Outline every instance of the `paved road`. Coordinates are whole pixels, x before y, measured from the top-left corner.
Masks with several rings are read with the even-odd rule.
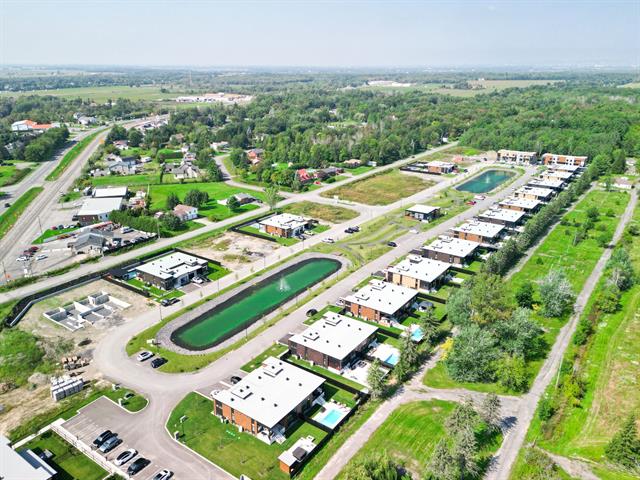
[[[428,239],[445,232],[462,221],[475,215],[496,201],[509,195],[512,191],[525,183],[534,173],[530,170],[509,187],[489,197],[462,213],[425,232],[417,234],[408,233],[397,239],[398,246],[340,281],[247,343],[197,372],[186,374],[165,374],[151,369],[148,364],[141,364],[126,355],[125,346],[130,336],[158,322],[158,312],[154,311],[138,317],[113,330],[96,348],[94,355],[94,364],[105,377],[139,391],[150,399],[150,406],[139,416],[133,416],[131,421],[140,426],[140,435],[151,435],[168,458],[181,458],[182,447],[171,440],[164,430],[164,424],[175,405],[188,393],[195,390],[206,393],[217,382],[235,373],[246,361],[270,346],[282,336],[300,326],[306,317],[305,313],[308,308],[320,309],[346,293],[356,284],[367,278],[371,273],[386,267],[399,257],[420,246]],[[427,198],[446,186],[444,182],[403,201],[417,201]],[[199,293],[195,292],[182,297],[185,305],[200,299]],[[178,305],[162,311],[166,315],[183,307]],[[211,478],[223,478],[223,474],[214,471],[217,476]],[[436,392],[420,392],[426,397]],[[399,204],[392,204],[389,209],[399,208]],[[249,269],[239,275],[249,274]]]
[[[103,258],[99,263],[82,265],[63,275],[43,279],[39,282],[0,294],[0,303],[19,298],[46,288],[61,284],[85,274],[108,268],[137,257],[194,237],[210,231],[231,225],[240,221],[268,211],[266,206],[245,213],[172,238],[161,239],[149,245],[116,256]],[[49,182],[48,189],[41,193],[25,212],[20,220],[0,243],[0,258],[14,262],[16,257],[14,249],[13,256],[6,257],[12,246],[21,252],[23,248],[15,246],[23,244],[25,238],[36,238],[38,230],[37,221],[39,213],[47,211],[47,205],[57,201],[57,195],[65,190],[64,185],[71,185],[79,173],[82,166],[97,146],[92,143],[72,165],[62,179],[56,182]],[[418,158],[454,147],[457,143],[452,143],[427,151],[420,155],[378,168],[354,178],[344,180],[340,185],[344,185],[376,173],[383,172],[414,161]],[[313,191],[297,194],[282,201],[280,205],[306,200],[326,202],[331,200],[318,196],[323,192],[336,186],[330,184]],[[362,213],[370,215],[385,210],[386,207],[363,206],[358,208]],[[487,165],[478,163],[476,170]],[[329,235],[326,231],[318,240]],[[58,184],[57,190],[53,185]],[[449,178],[446,182],[452,183]]]
[[[577,298],[574,309],[574,313],[568,322],[561,330],[551,350],[529,392],[522,397],[523,401],[517,415],[517,423],[506,435],[501,447],[496,454],[492,468],[486,475],[487,480],[504,480],[508,479],[511,469],[515,462],[518,452],[523,445],[526,434],[540,398],[549,384],[555,377],[562,359],[577,325],[579,319],[612,253],[612,249],[606,249],[601,256]],[[626,225],[631,219],[638,200],[637,195],[632,193],[628,204],[615,231],[611,244],[617,243],[620,239]]]

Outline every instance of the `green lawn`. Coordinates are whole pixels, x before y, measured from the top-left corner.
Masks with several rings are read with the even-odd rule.
[[[128,187],[155,185],[160,182],[159,174],[140,174],[136,175],[113,175],[89,178],[92,185],[97,187],[114,186],[130,186]],[[167,175],[167,179],[162,181],[168,181],[169,179]]]
[[[281,445],[276,443],[268,445],[246,432],[240,433],[235,426],[223,423],[212,414],[213,402],[197,393],[189,393],[174,409],[167,422],[167,427],[170,432],[178,431],[182,434],[180,441],[214,463],[218,465],[236,477],[244,474],[255,480],[282,480],[290,478],[279,469],[277,457],[301,437],[311,435],[317,443],[327,434],[307,423],[299,423],[287,432],[287,440]],[[181,425],[179,420],[184,414],[187,418]]]
[[[47,181],[57,180],[68,167],[75,158],[95,139],[98,134],[105,130],[101,130],[93,133],[82,139],[67,152],[54,169],[46,178]]]
[[[343,200],[372,205],[387,205],[410,196],[434,185],[434,182],[415,176],[402,174],[399,170],[394,169],[380,174],[370,176],[364,179],[349,183],[321,193],[321,197],[332,198],[336,196]]]
[[[166,291],[156,287],[152,285],[147,285],[142,281],[136,278],[128,279],[127,283],[135,287],[149,292],[152,298],[158,302],[164,299],[178,298],[184,295],[184,292],[178,290],[174,290]]]
[[[414,402],[399,406],[371,436],[367,442],[351,460],[351,463],[368,455],[385,451],[390,457],[403,466],[412,474],[412,478],[424,478],[425,468],[434,449],[439,440],[445,436],[444,423],[455,407],[456,403],[435,400]],[[488,435],[481,429],[475,434],[481,451],[478,456],[479,462],[485,469],[490,456],[500,447],[502,435]],[[337,478],[344,478],[343,473]]]
[[[0,92],[0,96],[20,96],[25,95],[56,96],[68,98],[80,98],[90,100],[97,103],[103,103],[109,100],[115,100],[119,98],[123,98],[133,100],[141,100],[156,101],[164,99],[171,99],[186,93],[178,88],[170,85],[121,86],[115,85],[113,86],[100,86],[38,90],[19,92]],[[163,93],[160,88],[167,88],[171,91],[168,93]]]
[[[611,238],[629,198],[627,193],[619,192],[608,192],[596,190],[591,192],[570,212],[564,216],[570,225],[558,225],[537,247],[534,253],[518,272],[513,275],[507,282],[510,290],[514,292],[526,281],[538,281],[553,269],[564,269],[577,295],[580,291],[604,250],[598,243],[597,236],[604,234]],[[426,373],[424,380],[425,385],[435,388],[467,388],[480,391],[510,394],[511,392],[497,384],[471,383],[459,383],[448,377],[445,366],[439,363],[435,368]],[[544,339],[549,348],[553,344],[558,333],[568,318],[568,313],[561,318],[545,318],[535,308],[531,317],[545,329]],[[602,212],[596,225],[590,232],[589,237],[576,245],[572,242],[577,228],[573,222],[581,223],[585,221],[587,208],[595,205]],[[530,381],[534,379],[545,358],[537,358],[527,364],[527,373]],[[612,216],[604,215],[611,210]]]
[[[276,343],[270,347],[266,350],[251,360],[241,367],[241,371],[250,372],[258,368],[267,357],[277,357],[289,349],[286,346],[281,344]]]
[[[312,365],[308,362],[304,360],[298,359],[292,356],[288,360],[289,362],[305,367],[323,375],[331,378],[337,381],[356,389],[361,390],[365,389],[365,386],[322,367],[317,365]]]
[[[270,235],[266,233],[261,231],[257,228],[249,225],[241,227],[237,230],[241,232],[246,232],[254,234],[266,239],[271,239],[284,246],[290,246],[299,243],[300,241],[299,239],[292,237],[281,237],[274,235]]]
[[[53,458],[47,462],[57,471],[56,480],[99,480],[104,478],[108,475],[106,471],[59,436],[52,431],[48,431],[28,442],[24,447],[32,450],[37,454],[47,450],[53,454]]]
[[[129,389],[125,388],[120,388],[116,390],[110,389],[105,392],[105,396],[118,404],[119,399],[122,399],[122,407],[133,413],[137,412],[145,408],[149,401],[144,397]],[[129,396],[129,399],[124,397]]]
[[[30,203],[36,198],[39,193],[43,191],[43,187],[32,187],[14,202],[0,217],[0,238],[2,238],[13,226]]]
[[[358,175],[371,171],[374,167],[366,165],[361,165],[361,166],[351,169],[345,169],[345,173],[350,173],[357,176]]]
[[[73,228],[58,229],[54,230],[50,229],[45,230],[39,237],[32,242],[34,244],[41,244],[47,239],[59,235],[72,232],[79,229],[81,227],[71,227]]]
[[[12,164],[6,164],[1,166],[0,167],[0,187],[5,186],[11,185],[15,184],[19,182],[33,171],[33,168],[29,167],[25,168],[18,168]]]
[[[307,201],[303,201],[297,203],[286,205],[282,210],[286,212],[311,218],[322,220],[333,223],[341,223],[355,218],[360,214],[356,211],[348,208],[338,206],[323,204]]]
[[[572,362],[576,355],[581,359],[581,375],[585,392],[578,405],[567,406],[548,421],[544,423],[536,414],[527,435],[528,441],[535,440],[539,447],[563,456],[585,458],[594,464],[594,472],[604,479],[625,479],[638,478],[613,468],[604,456],[604,449],[614,433],[618,431],[629,413],[640,410],[640,398],[637,394],[637,380],[640,376],[640,364],[636,361],[640,336],[640,283],[621,295],[620,310],[614,313],[602,314],[597,320],[597,329],[584,347],[571,344],[564,357],[566,363]],[[640,237],[633,237],[628,250],[637,273],[640,269]],[[604,275],[585,307],[582,320],[589,315],[599,293],[608,279]],[[528,469],[522,450],[516,465],[516,472]],[[634,211],[634,222],[640,225],[640,208]],[[551,396],[554,392],[554,383],[548,387],[546,395]]]

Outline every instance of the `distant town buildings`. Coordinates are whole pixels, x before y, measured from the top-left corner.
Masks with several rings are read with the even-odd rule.
[[[26,119],[28,120],[24,120],[13,122],[10,129],[14,132],[29,132],[33,131],[38,132],[45,131],[52,128],[60,127],[60,123],[40,124],[34,121]]]
[[[511,163],[525,163],[530,164],[537,163],[538,159],[536,152],[531,152],[512,150],[500,149],[497,153],[497,160],[499,161]]]
[[[586,165],[588,158],[589,157],[585,156],[561,155],[552,153],[546,153],[542,155],[542,162],[546,165],[550,165],[559,164],[576,166],[583,167]]]
[[[178,97],[174,100],[178,103],[218,103],[226,105],[246,104],[253,100],[253,96],[249,95],[230,93],[219,92],[217,93],[208,93],[200,95],[184,96]]]

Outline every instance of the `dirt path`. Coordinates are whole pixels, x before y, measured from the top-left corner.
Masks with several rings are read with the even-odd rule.
[[[579,460],[553,454],[545,450],[539,449],[544,453],[566,472],[573,477],[583,480],[600,480],[591,470],[587,463]]]

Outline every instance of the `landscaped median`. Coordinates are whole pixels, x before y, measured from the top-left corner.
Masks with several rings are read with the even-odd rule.
[[[0,217],[0,238],[2,238],[13,226],[32,201],[43,191],[43,187],[33,187],[27,191],[12,204]]]
[[[57,180],[68,167],[75,158],[96,138],[98,134],[104,131],[104,129],[93,133],[84,138],[71,148],[63,157],[55,168],[46,178],[47,181],[52,181]]]

